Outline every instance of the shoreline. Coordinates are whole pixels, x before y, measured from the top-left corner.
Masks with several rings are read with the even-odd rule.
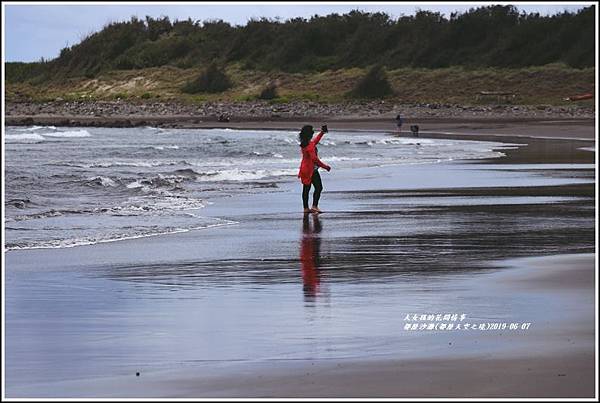
[[[411,124],[418,124],[420,128],[418,137],[462,140],[495,141],[522,144],[532,139],[539,141],[546,141],[554,148],[558,148],[558,142],[570,141],[569,153],[585,151],[593,156],[589,145],[595,145],[596,135],[595,118],[572,118],[568,119],[546,118],[474,118],[470,117],[452,118],[431,117],[427,118],[415,118],[407,117],[401,133],[397,132],[393,117],[334,118],[314,117],[299,118],[295,117],[266,119],[262,117],[252,117],[234,118],[227,122],[218,122],[216,118],[202,118],[195,116],[115,116],[107,117],[85,116],[66,116],[62,115],[48,116],[37,115],[33,116],[5,116],[5,126],[34,126],[127,128],[148,126],[166,129],[221,129],[244,130],[296,130],[309,122],[316,126],[327,122],[331,131],[340,130],[351,132],[380,131],[403,137],[414,137],[408,129]],[[588,150],[576,150],[583,148]]]
[[[265,130],[294,128],[307,122],[315,122],[326,121],[343,129],[350,129],[371,131],[384,130],[396,132],[394,116],[382,116],[333,117],[325,115],[281,117],[246,116],[232,117],[227,121],[221,121],[215,116],[173,115],[121,115],[95,116],[60,114],[50,115],[43,114],[30,115],[5,115],[5,126],[51,125],[69,127],[129,127],[152,126],[168,128],[209,128],[260,129]],[[594,127],[595,117],[518,117],[514,116],[486,117],[463,116],[457,117],[416,117],[406,116],[404,119],[403,132],[410,134],[409,124],[424,124],[435,127],[442,125],[450,128],[465,125],[464,129],[502,129],[516,127],[523,125],[550,125],[550,129],[557,126],[577,126]]]

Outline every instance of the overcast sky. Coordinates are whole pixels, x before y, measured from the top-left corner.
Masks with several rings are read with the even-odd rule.
[[[118,4],[112,3],[90,5],[86,4],[30,4],[3,2],[4,34],[5,41],[4,48],[6,61],[37,61],[42,57],[49,59],[56,57],[62,48],[78,43],[86,34],[100,30],[108,22],[128,20],[134,15],[143,18],[147,15],[154,17],[167,16],[172,20],[191,18],[195,20],[222,19],[232,24],[243,25],[250,19],[262,17],[287,19],[295,17],[309,17],[316,14],[344,13],[356,9],[372,12],[382,11],[395,18],[401,15],[412,15],[417,9],[438,11],[448,15],[454,11],[465,11],[470,8],[494,3],[477,2],[443,3],[424,2],[382,3],[370,3],[350,2],[342,4],[338,3],[297,4],[273,3],[238,4],[224,3],[181,3],[177,4],[155,3]],[[575,11],[590,3],[544,3],[530,4],[513,2],[520,10],[548,15],[564,11]]]

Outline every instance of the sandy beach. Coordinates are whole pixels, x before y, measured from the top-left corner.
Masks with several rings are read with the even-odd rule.
[[[2,399],[7,401],[132,400],[549,400],[598,401],[598,395],[597,3],[381,2],[247,2],[105,2],[3,2],[2,215]]]
[[[6,336],[6,397],[595,397],[595,385],[595,150],[594,120],[494,122],[461,120],[423,122],[420,139],[468,139],[511,144],[501,150],[505,157],[346,169],[323,174],[325,188],[321,204],[324,215],[304,217],[299,208],[300,188],[296,181],[282,181],[271,189],[210,198],[200,215],[229,223],[213,228],[67,248],[10,250],[5,253]],[[457,315],[460,319],[426,320],[474,326],[469,330],[407,330],[413,315]],[[332,139],[337,131],[389,131],[389,121],[364,120],[329,123]],[[297,121],[229,123],[231,128],[297,129]],[[516,329],[485,329],[487,324],[518,324]]]

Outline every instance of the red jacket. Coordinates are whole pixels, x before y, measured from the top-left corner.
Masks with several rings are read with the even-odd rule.
[[[324,163],[318,158],[316,150],[316,146],[324,135],[324,132],[320,132],[315,138],[311,140],[309,144],[305,147],[301,147],[302,153],[302,159],[299,171],[298,176],[303,184],[306,185],[312,184],[311,183],[315,165],[325,169],[331,169],[328,165]]]

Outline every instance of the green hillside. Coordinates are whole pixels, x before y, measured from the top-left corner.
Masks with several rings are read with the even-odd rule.
[[[73,46],[63,49],[56,59],[34,63],[6,63],[6,92],[7,100],[27,98],[35,100],[135,98],[144,99],[175,99],[194,102],[212,99],[235,100],[254,99],[269,85],[277,87],[275,102],[297,99],[311,99],[321,101],[339,101],[361,96],[354,86],[375,65],[393,90],[389,97],[408,102],[484,102],[475,96],[481,91],[503,91],[515,93],[514,103],[560,103],[562,98],[579,93],[593,91],[595,54],[595,6],[589,6],[576,13],[566,12],[552,16],[521,13],[513,6],[494,5],[476,8],[446,18],[440,14],[424,11],[394,19],[382,13],[366,13],[355,11],[342,15],[316,16],[310,19],[297,18],[283,22],[264,19],[251,21],[244,26],[234,26],[222,21],[174,21],[149,18],[112,23]],[[215,85],[201,74],[208,66],[224,85]],[[202,86],[219,90],[203,90]]]

